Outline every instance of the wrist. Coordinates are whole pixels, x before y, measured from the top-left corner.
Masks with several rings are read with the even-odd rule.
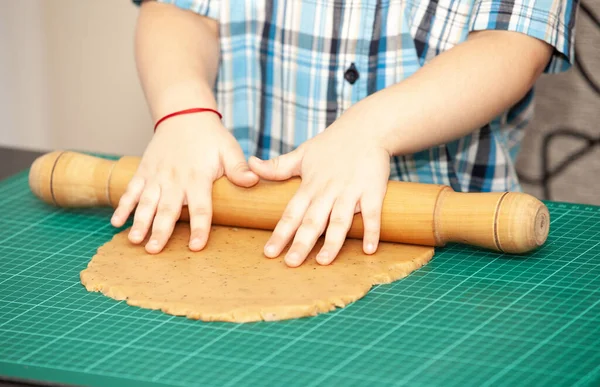
[[[391,151],[389,148],[389,136],[394,128],[390,128],[389,121],[382,116],[373,102],[374,94],[355,104],[348,109],[336,120],[332,126],[333,131],[339,131],[342,138],[346,138],[350,137],[355,141],[366,146],[383,149],[391,155]]]
[[[180,110],[171,113],[166,115],[161,118],[155,123],[154,130],[156,133],[157,128],[165,121],[174,117],[191,114],[195,114],[204,113],[214,114],[218,116],[220,121],[222,118],[222,114],[215,109],[207,108],[203,108],[192,108]]]
[[[219,127],[226,130],[222,123],[221,119],[218,114],[211,111],[201,111],[197,112],[192,112],[180,114],[174,113],[176,114],[170,114],[163,117],[157,121],[154,127],[154,132],[156,133],[169,131],[170,132],[184,130],[192,130],[197,131],[201,128],[212,127]]]
[[[164,117],[170,114],[192,108],[202,108],[218,110],[216,101],[213,94],[212,90],[206,82],[196,81],[191,81],[174,85],[157,94],[154,98],[149,98],[149,102],[152,118],[155,123]],[[216,114],[207,112],[201,114]]]

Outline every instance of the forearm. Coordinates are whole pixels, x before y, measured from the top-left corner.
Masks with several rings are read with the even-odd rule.
[[[212,90],[218,70],[219,56],[218,30],[216,21],[204,17],[178,8],[172,5],[147,1],[142,4],[136,29],[135,44],[135,55],[140,81],[154,121],[163,116],[176,110],[194,107],[205,107],[216,108],[216,102]]]
[[[465,42],[441,54],[406,80],[374,94],[352,107],[348,112],[349,124],[356,123],[358,130],[369,130],[391,155],[410,154],[463,137],[488,122],[522,98],[533,85],[548,61],[551,51],[550,46],[522,35],[510,33],[486,33],[475,34]]]

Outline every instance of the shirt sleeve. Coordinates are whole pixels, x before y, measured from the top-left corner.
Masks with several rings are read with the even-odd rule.
[[[574,42],[576,11],[580,0],[475,0],[469,27],[469,31],[484,30],[502,30],[518,32],[537,38],[546,42],[555,49],[550,61],[544,71],[546,73],[557,73],[568,70],[574,62]]]
[[[154,0],[160,3],[172,4],[182,9],[189,10],[201,15],[214,19],[218,20],[220,11],[220,0]],[[139,6],[143,0],[131,0],[134,4]]]

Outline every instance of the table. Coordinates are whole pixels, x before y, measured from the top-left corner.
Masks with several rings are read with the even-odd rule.
[[[119,231],[109,225],[110,209],[67,210],[50,207],[30,194],[25,170],[0,182],[0,295],[0,375],[6,378],[26,378],[48,382],[79,385],[186,386],[194,384],[231,386],[280,384],[289,386],[354,385],[565,385],[592,386],[600,383],[600,207],[547,202],[551,215],[551,230],[547,245],[524,257],[509,256],[457,244],[438,249],[431,263],[395,284],[375,286],[367,296],[344,309],[310,318],[270,323],[233,324],[200,322],[134,307],[85,290],[77,277],[99,247]]]
[[[40,156],[44,152],[21,149],[10,147],[0,147],[0,181],[12,175],[29,167],[36,157]]]

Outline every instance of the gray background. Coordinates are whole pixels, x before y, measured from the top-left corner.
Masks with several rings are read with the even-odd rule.
[[[538,81],[535,113],[535,117],[528,129],[517,164],[517,169],[523,176],[538,179],[542,176],[541,162],[542,142],[545,135],[562,128],[569,128],[596,138],[600,137],[600,95],[596,94],[587,84],[579,71],[574,67],[567,72],[561,74],[545,75]],[[600,146],[596,146],[592,151],[572,164],[552,180],[550,186],[551,199],[556,200],[600,205]],[[597,84],[600,86],[600,29],[592,23],[589,17],[580,9],[578,12],[576,30],[576,42],[579,58]],[[562,137],[554,139],[549,152],[550,169],[585,145],[585,141]],[[542,191],[538,185],[522,183],[525,191],[542,198]],[[587,0],[583,2],[597,15],[600,15],[600,0]]]

